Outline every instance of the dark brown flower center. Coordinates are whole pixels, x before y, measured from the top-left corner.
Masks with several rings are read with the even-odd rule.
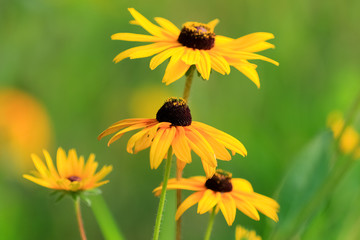
[[[199,49],[208,50],[214,47],[215,39],[215,34],[209,26],[205,24],[194,22],[188,22],[184,24],[182,29],[178,38],[178,42],[182,44],[184,46],[195,49]]]
[[[207,180],[205,184],[205,187],[212,190],[216,192],[231,192],[233,188],[231,181],[231,174],[222,170],[217,170],[213,177]]]
[[[174,126],[187,126],[191,125],[192,121],[192,117],[190,111],[190,110],[184,99],[180,98],[169,98],[164,104],[158,111],[156,115],[156,119],[160,122],[169,122]]]
[[[72,182],[77,181],[81,181],[81,178],[77,176],[71,176],[66,179],[70,180]]]

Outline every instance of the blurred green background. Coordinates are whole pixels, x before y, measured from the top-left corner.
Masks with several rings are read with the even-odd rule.
[[[261,53],[280,62],[279,68],[263,61],[257,61],[262,89],[257,89],[253,83],[234,68],[228,77],[213,72],[208,82],[195,77],[189,103],[194,120],[206,123],[230,134],[243,142],[249,153],[246,159],[236,155],[231,162],[219,162],[220,167],[233,173],[234,177],[246,178],[252,183],[256,192],[272,197],[291,164],[291,160],[304,145],[325,128],[327,114],[334,109],[346,111],[359,89],[360,69],[360,35],[359,20],[360,1],[288,1],[284,0],[268,1],[250,0],[232,1],[228,0],[216,1],[182,1],[42,0],[0,0],[0,94],[15,88],[35,98],[47,116],[50,132],[46,137],[30,125],[33,135],[29,135],[27,141],[37,143],[39,138],[49,139],[44,146],[36,145],[31,151],[41,155],[41,148],[47,148],[53,157],[59,145],[65,149],[76,148],[79,154],[87,156],[93,152],[101,165],[112,164],[115,170],[109,175],[110,183],[102,187],[103,194],[126,239],[151,239],[158,202],[151,192],[162,180],[163,165],[157,170],[149,170],[148,149],[136,155],[129,155],[125,149],[130,133],[108,148],[105,140],[99,142],[96,138],[100,132],[118,120],[135,117],[155,117],[156,111],[168,96],[181,96],[185,82],[183,78],[167,87],[161,81],[166,65],[165,63],[152,72],[148,67],[150,59],[125,60],[115,65],[111,60],[121,51],[141,44],[110,40],[111,35],[118,32],[145,33],[141,28],[128,24],[132,17],[126,8],[133,7],[150,20],[158,16],[168,19],[180,27],[182,23],[189,21],[207,22],[217,17],[221,20],[215,30],[217,34],[233,37],[238,37],[254,32],[271,32],[277,37],[271,41],[277,48]],[[80,239],[72,203],[68,198],[56,204],[54,198],[49,196],[49,191],[22,178],[21,174],[32,169],[29,153],[18,155],[22,149],[10,148],[7,143],[11,137],[4,128],[0,134],[0,231],[3,239]],[[266,218],[263,214],[260,222],[253,221],[238,211],[233,227],[228,227],[221,214],[217,215],[212,239],[233,239],[236,225],[241,224],[247,228],[254,229],[261,235],[265,232]],[[184,214],[183,222],[184,228],[183,239],[201,239],[205,231],[208,215],[198,215],[193,207]],[[103,239],[90,208],[83,207],[86,228],[89,239]],[[184,176],[204,175],[199,161],[195,161],[185,169]],[[163,229],[162,239],[168,239],[166,233],[170,229]],[[164,221],[172,221],[171,211]],[[16,122],[10,122],[12,128],[17,128]],[[168,200],[167,205],[171,207],[172,201]],[[29,123],[25,117],[22,124]]]

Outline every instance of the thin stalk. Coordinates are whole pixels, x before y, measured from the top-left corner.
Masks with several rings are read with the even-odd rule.
[[[166,194],[167,189],[167,185],[170,174],[171,165],[172,157],[172,148],[170,147],[168,151],[168,152],[165,169],[164,176],[160,198],[158,209],[154,231],[153,240],[158,240],[159,238],[160,229],[161,221],[163,214],[164,207]]]
[[[191,66],[190,68],[187,76],[183,94],[183,98],[187,103],[189,98],[194,74],[195,70],[195,66]],[[182,217],[181,219],[181,217],[177,220],[176,225],[176,240],[181,240]],[[176,192],[176,204],[177,208],[180,206],[182,198],[182,191],[181,189],[177,189]],[[176,179],[179,181],[182,177],[182,170],[176,168]]]
[[[181,217],[177,220],[176,225],[176,240],[181,240],[181,224],[182,220]],[[176,202],[177,210],[179,206],[180,206],[182,198],[182,194],[181,189],[177,189],[176,194]],[[181,170],[177,168],[176,171],[176,179],[179,180],[182,178],[182,170]]]
[[[75,210],[77,218],[79,229],[81,237],[82,240],[87,240],[87,239],[84,228],[81,212],[80,205],[80,198],[78,198],[80,197],[76,198],[74,202],[75,206]]]
[[[190,93],[190,91],[192,83],[194,73],[195,69],[195,67],[193,66],[191,66],[188,73],[186,80],[183,96],[183,98],[187,101],[188,101]]]
[[[209,220],[208,225],[204,239],[205,240],[210,240],[211,233],[213,228],[214,221],[216,213],[215,214],[216,210],[215,212],[215,207],[214,207],[211,213]]]

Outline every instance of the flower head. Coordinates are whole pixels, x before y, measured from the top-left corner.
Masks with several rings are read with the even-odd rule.
[[[231,156],[226,149],[231,150],[233,154],[238,153],[243,156],[248,153],[242,143],[233,137],[223,132],[203,123],[192,121],[190,110],[185,100],[181,98],[169,98],[158,111],[155,119],[126,119],[115,123],[99,135],[98,139],[116,132],[118,132],[109,140],[108,145],[119,139],[124,133],[138,129],[143,129],[131,137],[127,145],[127,151],[130,153],[136,153],[150,147],[150,165],[152,169],[157,169],[166,155],[171,145],[181,167],[192,161],[191,150],[200,156],[206,175],[210,177],[214,174],[217,163],[216,159],[225,160],[231,160]]]
[[[231,174],[221,170],[217,170],[215,174],[211,178],[207,179],[201,176],[192,177],[187,179],[182,179],[178,180],[174,179],[169,179],[167,189],[180,189],[196,191],[183,201],[183,202],[178,208],[176,214],[176,221],[189,208],[197,203],[198,203],[197,213],[201,214],[206,213],[216,207],[216,210],[220,209],[223,214],[226,221],[229,226],[234,222],[236,214],[236,209],[238,209],[246,215],[253,219],[258,221],[260,218],[258,211],[259,211],[273,220],[278,222],[278,217],[277,213],[279,209],[279,205],[275,200],[260,194],[254,192],[252,186],[247,180],[239,178],[232,178]],[[161,192],[162,187],[161,186],[152,191],[158,196]]]
[[[254,230],[248,231],[248,230],[244,228],[239,225],[236,227],[235,240],[261,240],[261,237],[256,235],[256,232]]]
[[[86,163],[83,156],[78,157],[74,149],[70,150],[67,157],[65,152],[62,148],[58,148],[56,160],[57,170],[55,167],[49,153],[45,149],[43,152],[46,162],[46,166],[44,163],[37,155],[33,154],[31,156],[37,171],[34,171],[33,175],[24,174],[23,177],[39,185],[52,189],[73,192],[78,192],[95,188],[107,183],[109,180],[101,181],[112,169],[112,166],[104,166],[99,172],[95,173],[98,163],[94,161],[95,155],[91,153]]]
[[[171,58],[162,81],[168,85],[182,77],[192,65],[196,66],[197,71],[201,74],[202,78],[208,80],[212,69],[224,75],[230,73],[230,66],[234,67],[245,75],[260,88],[259,76],[256,70],[258,66],[248,61],[257,59],[267,61],[272,63],[278,65],[276,61],[254,53],[275,47],[266,41],[275,37],[272,33],[260,32],[254,33],[235,39],[215,34],[214,29],[220,20],[216,19],[208,23],[188,22],[184,24],[181,30],[177,28],[174,24],[164,18],[156,17],[155,20],[160,26],[153,24],[133,8],[128,9],[135,20],[131,22],[144,28],[150,35],[127,33],[118,33],[111,36],[112,40],[119,40],[141,42],[153,42],[150,44],[131,48],[118,54],[114,59],[116,63],[128,57],[131,59],[148,57],[154,55],[150,62],[150,68],[153,70],[167,59]]]

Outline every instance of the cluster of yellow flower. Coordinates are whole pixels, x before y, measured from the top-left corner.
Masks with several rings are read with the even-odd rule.
[[[142,42],[152,42],[148,45],[135,47],[122,52],[115,57],[114,61],[118,62],[128,57],[132,59],[147,57],[155,55],[150,62],[150,68],[154,69],[166,60],[170,58],[162,81],[167,85],[186,75],[187,79],[183,98],[169,98],[158,111],[155,118],[137,118],[122,120],[113,124],[99,135],[98,140],[108,135],[115,134],[108,140],[108,145],[121,138],[126,132],[141,129],[129,139],[126,150],[130,153],[136,153],[150,147],[150,165],[151,169],[157,169],[164,159],[167,158],[167,168],[170,168],[171,159],[174,154],[177,160],[177,178],[169,179],[166,174],[162,185],[154,190],[155,195],[161,195],[157,222],[153,239],[157,239],[166,189],[190,190],[194,192],[179,205],[175,217],[177,221],[188,208],[198,203],[198,214],[209,212],[215,215],[220,209],[228,225],[232,225],[235,219],[237,209],[254,220],[260,220],[259,212],[278,222],[279,205],[275,200],[255,192],[247,180],[239,178],[233,178],[231,173],[217,169],[217,159],[226,161],[230,160],[235,153],[246,156],[247,151],[241,142],[228,134],[201,122],[193,121],[188,103],[188,99],[194,70],[198,72],[203,79],[208,80],[212,69],[224,75],[230,73],[230,66],[234,67],[245,75],[259,87],[260,83],[255,64],[249,62],[249,60],[259,59],[278,65],[276,61],[254,53],[275,47],[266,41],[275,37],[271,33],[259,32],[251,34],[235,39],[214,34],[214,29],[219,21],[216,19],[208,23],[189,22],[184,24],[181,30],[169,21],[162,18],[154,18],[159,26],[152,23],[131,7],[129,10],[134,19],[131,23],[140,26],[146,30],[150,35],[127,33],[115,33],[111,38],[115,40],[120,40]],[[75,150],[70,150],[68,157],[60,147],[57,154],[57,171],[48,152],[44,151],[47,166],[35,155],[31,155],[37,170],[34,176],[24,175],[24,177],[42,186],[54,189],[75,192],[87,190],[98,187],[108,181],[100,181],[112,170],[112,166],[106,166],[95,174],[97,164],[92,153],[85,165],[83,156],[77,157]],[[206,176],[197,176],[186,179],[181,177],[184,166],[192,162],[191,150],[200,157]],[[237,229],[237,238],[259,239],[255,233],[244,234],[242,230]]]

